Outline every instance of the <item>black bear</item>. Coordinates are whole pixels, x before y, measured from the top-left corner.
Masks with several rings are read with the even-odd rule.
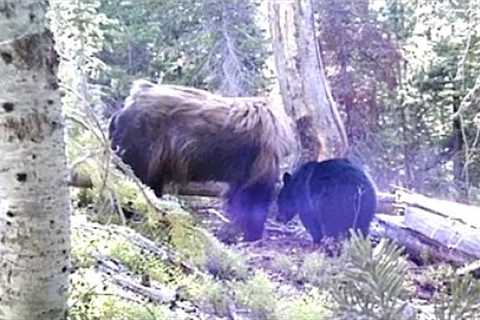
[[[134,172],[142,181],[153,189],[157,196],[162,196],[164,183],[174,182],[182,184],[192,181],[218,181],[228,183],[230,187],[226,195],[227,209],[237,229],[243,230],[244,240],[251,241],[261,238],[269,206],[273,198],[274,187],[280,175],[279,168],[280,159],[288,150],[292,135],[288,121],[281,108],[273,108],[264,98],[231,98],[215,95],[203,90],[187,87],[171,85],[157,85],[144,80],[139,80],[134,83],[123,108],[113,115],[109,127],[109,131],[112,147],[125,163],[131,166]]]
[[[278,196],[278,213],[277,220],[284,223],[288,222],[298,213],[303,224],[312,237],[315,243],[320,242],[323,237],[332,237],[337,239],[348,235],[348,229],[360,230],[364,236],[368,234],[369,228],[375,212],[377,203],[375,186],[371,180],[362,170],[346,159],[332,159],[321,162],[310,162],[303,165],[292,175],[285,173],[283,178],[284,184]]]

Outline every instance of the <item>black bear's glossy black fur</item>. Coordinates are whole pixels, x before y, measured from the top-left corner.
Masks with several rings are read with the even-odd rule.
[[[368,234],[370,225],[376,209],[376,191],[373,183],[363,170],[359,168],[346,159],[332,159],[321,162],[310,162],[303,165],[292,175],[285,173],[284,178],[284,184],[278,196],[278,212],[277,220],[284,223],[289,221],[298,213],[303,224],[317,244],[324,237],[340,238],[348,235],[348,229],[360,230],[364,235]]]

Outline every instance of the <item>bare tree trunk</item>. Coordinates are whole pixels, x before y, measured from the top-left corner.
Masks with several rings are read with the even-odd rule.
[[[332,96],[327,82],[315,32],[312,4],[310,0],[297,0],[291,1],[271,0],[269,4],[269,20],[276,66],[276,70],[284,106],[288,115],[292,118],[296,126],[298,138],[300,142],[301,150],[300,163],[312,160],[319,160],[341,156],[346,152],[348,142],[343,124]]]
[[[46,18],[47,2],[42,0],[19,1],[5,0],[0,6],[0,70],[2,77],[0,88],[0,276],[0,320],[48,319],[66,319],[70,245],[70,210],[64,135],[64,120],[61,107],[56,74],[57,58],[53,45],[52,35],[46,28]]]
[[[453,158],[453,172],[454,182],[458,193],[464,196],[468,199],[467,191],[468,187],[465,182],[465,172],[466,168],[465,155],[465,149],[464,138],[462,132],[462,124],[461,117],[457,117],[453,119],[453,134],[454,138],[453,147],[455,154]],[[460,103],[460,99],[458,96],[454,96],[453,111],[454,114],[458,113]]]

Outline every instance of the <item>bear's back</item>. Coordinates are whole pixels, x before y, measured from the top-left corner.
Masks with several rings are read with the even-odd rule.
[[[360,229],[364,234],[368,233],[369,226],[376,210],[376,189],[373,182],[363,170],[346,159],[332,159],[321,162],[309,162],[302,166],[293,177],[293,199],[295,199],[302,222],[317,243],[324,236],[330,236],[337,237],[345,234],[349,228]]]

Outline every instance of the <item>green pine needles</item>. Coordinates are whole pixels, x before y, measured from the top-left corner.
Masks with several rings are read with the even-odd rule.
[[[388,320],[411,319],[404,314],[407,305],[405,283],[407,272],[407,263],[403,256],[403,250],[395,244],[383,238],[376,247],[372,247],[370,241],[356,234],[352,233],[351,241],[347,244],[339,262],[343,266],[337,275],[332,290],[332,298],[336,302],[333,311],[337,319],[375,319]]]
[[[442,320],[471,319],[480,319],[480,282],[469,275],[462,276],[457,274],[452,268],[448,267],[439,274],[439,277],[444,281],[438,281],[443,285],[436,293],[434,297],[434,309],[435,319]]]
[[[351,240],[346,243],[343,253],[338,259],[338,269],[332,280],[333,284],[330,290],[331,297],[335,303],[330,309],[335,319],[380,320],[404,320],[417,319],[418,314],[415,306],[408,301],[412,294],[408,292],[408,269],[406,260],[403,254],[403,249],[389,240],[383,239],[374,248],[369,239],[352,233]],[[435,286],[433,297],[430,301],[426,301],[431,319],[444,320],[473,319],[480,319],[480,281],[469,275],[459,275],[451,266],[436,268],[430,276]]]

